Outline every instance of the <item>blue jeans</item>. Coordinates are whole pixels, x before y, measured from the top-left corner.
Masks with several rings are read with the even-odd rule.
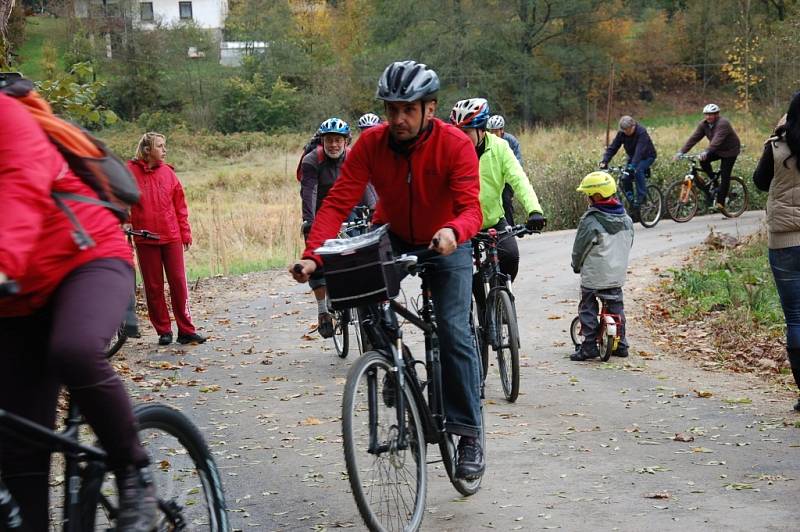
[[[636,195],[634,196],[631,180],[628,179],[623,181],[622,185],[627,198],[632,204],[637,206],[641,204],[646,197],[647,183],[646,179],[648,171],[654,162],[656,158],[647,158],[639,161],[634,168],[634,176],[636,184]]]
[[[474,346],[473,335],[469,325],[472,291],[472,249],[470,243],[460,244],[454,253],[448,256],[437,256],[429,261],[436,266],[429,276],[429,285],[435,310],[441,357],[444,404],[446,416],[446,428],[448,432],[463,436],[478,437],[480,428],[480,360]],[[395,251],[406,252],[415,249],[394,240]]]
[[[786,335],[787,349],[800,349],[800,246],[780,249],[769,249],[769,260],[784,314],[787,328]]]

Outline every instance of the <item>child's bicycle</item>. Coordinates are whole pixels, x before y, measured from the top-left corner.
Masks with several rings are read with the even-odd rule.
[[[679,158],[689,161],[689,169],[686,175],[671,185],[665,194],[667,211],[673,220],[680,223],[689,221],[695,216],[702,204],[705,210],[713,207],[720,184],[720,172],[713,172],[708,183],[700,176],[700,172],[704,172],[698,163],[699,159],[698,155],[683,154]],[[739,216],[748,208],[749,196],[747,188],[743,180],[736,176],[731,176],[729,189],[726,199],[724,208],[720,211],[725,217],[734,218]],[[698,189],[702,192],[704,201],[698,199]]]
[[[607,312],[602,298],[597,297],[599,308],[598,319],[599,323],[599,327],[596,340],[600,357],[603,362],[608,361],[614,351],[618,348],[621,338],[620,334],[621,328],[621,316]],[[584,338],[581,331],[581,325],[579,317],[577,315],[573,320],[570,327],[570,335],[573,343],[576,349],[580,348]]]
[[[138,426],[140,439],[151,460],[152,476],[155,483],[158,502],[158,520],[155,530],[175,531],[182,530],[225,532],[230,530],[221,478],[213,457],[201,433],[184,414],[164,404],[149,403],[134,406],[134,415]],[[75,403],[69,401],[63,431],[56,432],[0,408],[0,437],[4,444],[33,446],[64,455],[62,526],[63,532],[87,532],[95,530],[114,530],[118,509],[114,495],[116,488],[110,478],[105,451],[98,447],[82,443],[80,439],[86,424]],[[25,517],[4,484],[0,480],[0,530],[26,530]],[[18,292],[16,282],[0,283],[0,298]]]
[[[638,219],[633,221],[639,221],[644,228],[651,228],[658,224],[661,218],[662,214],[663,195],[659,187],[653,184],[648,183],[646,193],[639,206],[638,213]],[[632,173],[634,169],[628,165],[622,166],[608,167],[607,171],[614,175],[617,181],[617,195],[626,207],[627,211],[632,214],[634,212],[631,205],[632,195],[639,193],[636,189]],[[632,188],[629,192],[624,189],[623,183],[630,183]],[[651,175],[649,167],[646,173],[646,177],[648,181]],[[630,192],[631,196],[627,196]]]
[[[107,356],[111,357],[119,351],[128,339],[127,326],[127,322],[123,321],[112,336],[106,349]],[[151,240],[159,240],[161,236],[146,230],[136,230],[129,228],[125,228],[124,231],[128,238],[129,243],[132,245],[132,238],[135,236]],[[135,291],[136,289],[134,285],[134,292],[132,296],[132,303],[135,308]],[[134,307],[133,311],[136,312]]]

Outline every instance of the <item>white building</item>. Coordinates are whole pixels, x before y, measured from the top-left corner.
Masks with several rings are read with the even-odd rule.
[[[170,26],[185,22],[193,22],[200,27],[219,32],[223,28],[228,9],[228,0],[151,0],[147,1],[131,0],[74,0],[76,16],[84,18],[91,16],[107,15],[112,16],[120,16],[124,10],[130,9],[134,22],[143,29],[153,28],[158,23],[164,26]]]

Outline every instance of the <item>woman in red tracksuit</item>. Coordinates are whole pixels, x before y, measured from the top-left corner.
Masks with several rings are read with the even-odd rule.
[[[13,279],[19,286],[19,295],[0,298],[0,408],[47,427],[54,427],[59,389],[64,383],[108,454],[110,467],[115,471],[120,495],[120,510],[116,530],[149,530],[154,524],[156,505],[153,482],[147,466],[150,460],[140,444],[130,401],[124,386],[105,356],[105,347],[122,320],[128,304],[133,277],[132,256],[115,215],[107,207],[66,199],[65,203],[95,244],[82,250],[74,240],[75,227],[51,197],[51,192],[63,192],[97,199],[97,195],[75,175],[26,107],[17,99],[0,93],[0,195],[3,207],[0,211],[0,284]],[[51,457],[47,451],[3,436],[0,440],[0,469],[3,481],[20,506],[27,531],[48,531],[48,478]]]
[[[134,239],[146,295],[149,317],[159,337],[158,345],[169,345],[173,339],[170,318],[164,294],[164,270],[166,272],[173,312],[178,330],[177,342],[184,344],[205,342],[205,338],[197,333],[190,314],[183,253],[188,250],[192,243],[191,231],[188,220],[188,210],[183,189],[172,167],[163,161],[166,155],[165,136],[151,132],[143,135],[137,147],[136,158],[129,161],[127,165],[136,178],[142,195],[138,204],[132,208],[131,221],[134,229],[150,231],[159,235],[160,240]]]

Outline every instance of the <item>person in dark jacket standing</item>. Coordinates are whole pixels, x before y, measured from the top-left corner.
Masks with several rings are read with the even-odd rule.
[[[524,170],[524,164],[519,141],[515,136],[505,131],[505,121],[503,115],[493,115],[488,119],[487,126],[487,130],[491,133],[506,141],[509,145],[515,157]],[[504,188],[502,196],[504,215],[509,225],[515,225],[513,204],[514,190],[508,183]]]
[[[646,197],[648,172],[657,157],[657,153],[650,136],[645,127],[638,123],[630,116],[624,115],[619,122],[619,130],[613,141],[607,148],[599,165],[601,169],[605,169],[621,147],[623,147],[628,157],[628,165],[632,167],[636,183],[636,189],[634,192],[632,180],[630,175],[621,182],[624,191],[635,211]]]
[[[178,331],[178,342],[184,344],[205,342],[206,338],[198,334],[191,318],[189,307],[189,294],[185,271],[184,254],[193,243],[188,217],[188,210],[182,186],[172,166],[165,163],[166,150],[165,137],[159,133],[150,132],[143,135],[137,147],[136,158],[128,162],[128,167],[135,176],[142,194],[140,201],[132,208],[131,223],[134,229],[150,231],[159,235],[159,241],[135,237],[136,249],[143,280],[150,320],[159,336],[159,345],[169,345],[173,340],[172,327],[164,293],[164,272],[166,272],[173,312]]]
[[[701,168],[711,177],[713,171],[711,163],[720,159],[720,184],[717,194],[715,206],[717,210],[724,210],[725,202],[729,189],[732,170],[741,149],[740,141],[729,120],[720,116],[720,109],[718,105],[712,103],[705,106],[703,110],[704,118],[680,150],[672,159],[677,160],[680,156],[688,152],[704,137],[709,139],[709,145],[699,156]]]
[[[769,259],[786,322],[786,344],[789,361],[796,384],[800,389],[800,218],[797,213],[800,209],[800,91],[793,96],[784,123],[779,125],[774,135],[766,141],[764,151],[753,176],[756,187],[769,193],[766,208],[767,216]],[[800,412],[800,399],[793,408]]]

